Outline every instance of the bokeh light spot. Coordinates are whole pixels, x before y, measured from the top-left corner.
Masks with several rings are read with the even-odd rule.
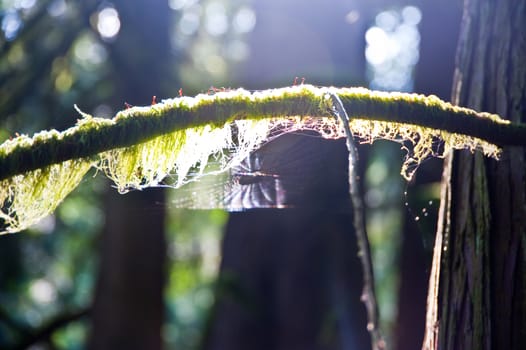
[[[178,25],[179,27],[180,32],[185,35],[191,35],[195,33],[199,28],[200,23],[200,19],[197,13],[191,12],[185,12],[183,16],[181,18]]]
[[[379,27],[373,27],[368,29],[365,35],[365,37],[367,44],[365,55],[368,62],[373,65],[379,65],[383,63],[388,57],[389,52],[388,52],[387,48],[390,44],[390,41],[385,31]]]
[[[421,14],[419,9],[413,6],[408,6],[399,11],[392,10],[380,12],[375,19],[375,25],[368,29],[365,35],[366,44],[365,54],[368,65],[368,73],[370,81],[370,87],[374,89],[387,90],[412,91],[413,81],[413,70],[419,58],[420,35],[417,25],[421,19]]]
[[[368,45],[384,44],[388,39],[386,33],[381,28],[374,26],[367,30],[365,36],[366,41]]]
[[[421,12],[417,7],[413,6],[406,6],[402,11],[402,15],[405,22],[410,25],[415,26],[419,24],[421,20],[422,16]]]
[[[237,12],[234,17],[233,22],[233,27],[236,32],[241,33],[247,33],[253,30],[255,26],[256,22],[256,14],[251,8],[247,7],[241,7]]]
[[[118,33],[120,29],[120,22],[119,18],[118,13],[114,8],[108,7],[99,12],[98,16],[97,25],[97,29],[101,36],[105,39],[111,39],[115,37]]]
[[[16,12],[7,12],[4,16],[2,20],[1,27],[6,39],[9,40],[13,40],[16,36],[22,24],[21,20],[19,16]]]
[[[54,301],[56,298],[56,291],[54,286],[48,281],[44,279],[36,279],[31,285],[29,289],[30,294],[33,300],[36,302],[45,304]]]
[[[225,8],[223,4],[213,2],[206,7],[205,25],[205,29],[210,35],[215,36],[219,36],[227,32],[228,28],[228,21]]]
[[[19,44],[15,44],[12,48],[8,53],[7,56],[7,60],[12,66],[16,66],[25,64],[26,63],[26,59],[27,57],[26,52],[23,46]]]
[[[169,7],[173,10],[181,10],[192,6],[198,2],[198,0],[169,0]]]
[[[234,61],[242,61],[248,58],[250,51],[249,47],[244,41],[238,40],[233,40],[227,45],[226,49],[226,53],[229,59],[233,60]]]
[[[396,12],[392,11],[383,11],[376,16],[375,21],[377,26],[387,31],[391,31],[395,29],[399,22],[399,18]]]
[[[355,23],[360,19],[360,15],[359,11],[355,10],[351,10],[345,17],[345,21],[350,24],[354,24]]]
[[[49,5],[47,9],[49,14],[53,17],[59,17],[65,14],[68,6],[64,0],[55,0]]]
[[[205,64],[205,69],[210,73],[213,75],[217,76],[222,75],[226,72],[227,67],[226,63],[223,58],[218,55],[211,55],[206,59]]]
[[[16,3],[16,7],[20,9],[26,10],[30,9],[35,5],[36,1],[37,0],[18,0]]]
[[[95,69],[106,60],[107,56],[107,52],[105,48],[91,37],[86,35],[82,37],[75,43],[73,51],[75,59],[83,68],[91,70],[91,69]]]
[[[73,83],[73,78],[71,74],[68,70],[62,70],[57,76],[55,80],[55,87],[57,91],[64,92],[68,91],[71,87]]]

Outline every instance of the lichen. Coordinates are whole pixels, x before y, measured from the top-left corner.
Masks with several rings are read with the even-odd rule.
[[[406,155],[400,173],[408,181],[412,179],[419,165],[426,159],[430,157],[437,157],[442,158],[450,151],[454,149],[468,149],[471,151],[479,150],[487,156],[497,159],[500,153],[500,148],[483,140],[469,136],[451,133],[445,131],[408,124],[357,119],[353,119],[350,123],[350,128],[356,138],[357,137],[359,142],[366,143],[371,143],[379,139],[384,139],[399,142],[404,150],[406,150]]]
[[[249,152],[263,142],[267,136],[268,120],[242,120],[219,127],[213,127],[209,125],[177,131],[158,137],[144,143],[125,148],[121,148],[102,153],[101,157],[100,168],[108,177],[114,181],[119,192],[123,193],[133,189],[141,189],[158,185],[168,176],[175,178],[174,186],[179,187],[188,182],[187,176],[190,171],[197,167],[198,171],[196,175],[204,174],[209,159],[213,158],[215,164],[219,164],[217,171],[224,171],[232,164],[247,156]],[[232,138],[232,128],[234,124],[238,132],[236,144]]]
[[[25,229],[52,213],[55,209],[70,192],[75,189],[92,165],[90,161],[81,159],[68,161],[32,171],[0,181],[0,233],[18,232]]]
[[[178,187],[198,176],[224,171],[238,163],[263,143],[286,132],[307,129],[317,131],[325,138],[339,138],[345,136],[341,122],[332,116],[330,94],[338,94],[350,118],[350,129],[360,142],[372,142],[377,139],[388,139],[400,142],[409,151],[400,173],[409,180],[421,162],[431,156],[441,157],[452,149],[482,150],[487,156],[498,157],[499,147],[479,137],[496,137],[506,141],[506,135],[515,135],[514,143],[519,142],[526,129],[523,125],[513,126],[498,116],[453,106],[436,98],[413,94],[374,92],[361,88],[330,88],[303,85],[291,87],[253,92],[241,89],[191,97],[180,97],[147,107],[134,107],[120,112],[111,120],[95,118],[83,113],[77,125],[63,132],[53,130],[39,133],[31,138],[23,135],[0,145],[0,219],[3,223],[3,232],[15,232],[25,228],[53,211],[66,195],[74,189],[92,165],[113,180],[120,192],[160,185],[168,177],[172,186]],[[209,167],[210,162],[217,166]]]

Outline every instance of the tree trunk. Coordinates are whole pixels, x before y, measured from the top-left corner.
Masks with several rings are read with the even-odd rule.
[[[266,349],[295,349],[310,350],[359,349],[370,348],[370,339],[367,331],[365,309],[359,297],[363,286],[349,204],[346,170],[347,153],[343,142],[329,141],[306,135],[300,146],[302,158],[298,152],[279,152],[284,155],[293,154],[299,158],[290,159],[303,184],[294,202],[295,208],[287,209],[259,209],[231,215],[223,244],[223,257],[214,315],[205,342],[204,350]],[[293,190],[284,186],[285,192]]]
[[[443,179],[441,213],[437,235],[428,303],[425,349],[520,349],[526,337],[526,172],[524,148],[506,147],[498,161],[486,159],[479,153],[457,152],[446,160]],[[526,22],[526,0],[466,0],[458,49],[452,102],[475,109],[498,113],[514,122],[526,122],[526,32],[523,27]]]
[[[122,196],[113,190],[106,198],[106,208],[111,215],[107,217],[101,244],[101,259],[97,287],[92,315],[92,330],[87,349],[95,350],[114,349],[158,350],[162,348],[161,333],[164,311],[163,295],[165,250],[164,227],[164,210],[152,210],[152,203],[162,202],[165,194],[160,190],[151,189],[143,192],[135,191]]]
[[[92,329],[87,349],[145,349],[158,350],[162,348],[162,326],[164,319],[163,289],[165,280],[165,220],[164,191],[160,189],[149,189],[145,191],[134,191],[125,195],[117,194],[114,189],[106,196],[106,225],[102,240],[100,265],[92,319]],[[171,51],[169,32],[171,13],[167,2],[163,0],[118,0],[114,2],[121,21],[121,29],[114,42],[108,44],[109,55],[112,65],[111,80],[116,88],[114,106],[123,106],[125,101],[135,105],[150,103],[153,95],[161,96],[175,96],[177,82],[169,79],[173,61]],[[173,83],[170,89],[163,87],[161,82]]]

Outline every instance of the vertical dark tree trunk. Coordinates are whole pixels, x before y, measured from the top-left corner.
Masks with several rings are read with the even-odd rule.
[[[157,350],[162,348],[161,330],[164,318],[163,288],[164,284],[165,243],[164,230],[165,224],[164,201],[164,190],[151,189],[120,195],[111,190],[106,199],[106,227],[102,241],[99,276],[95,298],[89,349],[146,349]],[[169,79],[172,60],[169,35],[170,11],[167,1],[121,0],[114,3],[121,19],[121,30],[116,40],[108,46],[113,67],[112,76],[116,89],[114,104],[121,107],[125,102],[136,105],[149,103],[153,95],[162,96],[172,95],[178,84],[173,80],[172,92],[163,88],[162,83],[170,83]]]
[[[478,153],[458,152],[446,160],[443,182],[443,197],[428,302],[427,328],[424,349],[522,349],[526,338],[526,175],[525,152],[523,148],[509,147],[504,149],[499,161],[487,159]],[[454,103],[478,109],[497,113],[515,122],[526,122],[526,32],[523,27],[526,22],[526,0],[466,0],[457,57],[453,96]]]
[[[121,195],[112,190],[106,199],[106,209],[111,216],[107,220],[101,243],[101,257],[98,282],[92,316],[92,333],[87,347],[92,350],[109,349],[147,349],[156,350],[161,349],[161,329],[164,311],[163,302],[164,268],[165,243],[164,238],[164,211],[151,210],[151,204],[163,198],[163,191],[150,190],[143,192],[135,192]]]
[[[291,159],[300,175],[299,180],[311,185],[303,188],[294,209],[262,209],[231,215],[223,245],[223,253],[216,307],[204,348],[208,350],[275,349],[329,350],[336,349],[364,349],[370,347],[370,340],[366,328],[365,308],[361,302],[362,280],[348,199],[348,186],[346,174],[347,153],[343,142],[327,141],[311,135],[302,143],[303,159]]]
[[[223,256],[216,306],[204,346],[206,350],[266,349],[355,349],[370,348],[370,340],[366,328],[365,308],[360,301],[362,281],[350,211],[344,213],[326,203],[318,203],[318,209],[271,209],[231,215],[223,245]],[[352,81],[362,85],[365,80],[365,57],[354,52],[364,52],[366,16],[361,16],[356,24],[350,25],[345,21],[345,14],[360,5],[340,2],[326,6],[326,2],[285,1],[253,2],[258,17],[256,27],[250,38],[251,60],[247,62],[243,85],[253,87],[292,83],[294,76],[305,76],[308,83],[347,85]],[[324,163],[308,176],[318,176],[326,191],[346,197],[348,192],[346,173],[347,153],[343,142],[338,145],[329,142],[322,146],[306,149],[304,161],[323,148]],[[316,194],[306,192],[302,203],[317,202]],[[337,180],[328,173],[328,169],[342,176]],[[362,49],[356,49],[355,44],[360,44]],[[331,25],[327,25],[327,19],[331,19]]]

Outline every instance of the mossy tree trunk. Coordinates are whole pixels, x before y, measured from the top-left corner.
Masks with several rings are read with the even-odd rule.
[[[424,349],[522,349],[526,335],[526,177],[525,149],[516,147],[506,147],[499,161],[487,159],[480,155],[463,151],[457,152],[446,160],[443,182],[443,197],[428,306],[427,332]],[[526,122],[526,32],[523,27],[526,22],[526,0],[466,0],[457,57],[453,97],[455,103],[505,115],[514,122]]]

